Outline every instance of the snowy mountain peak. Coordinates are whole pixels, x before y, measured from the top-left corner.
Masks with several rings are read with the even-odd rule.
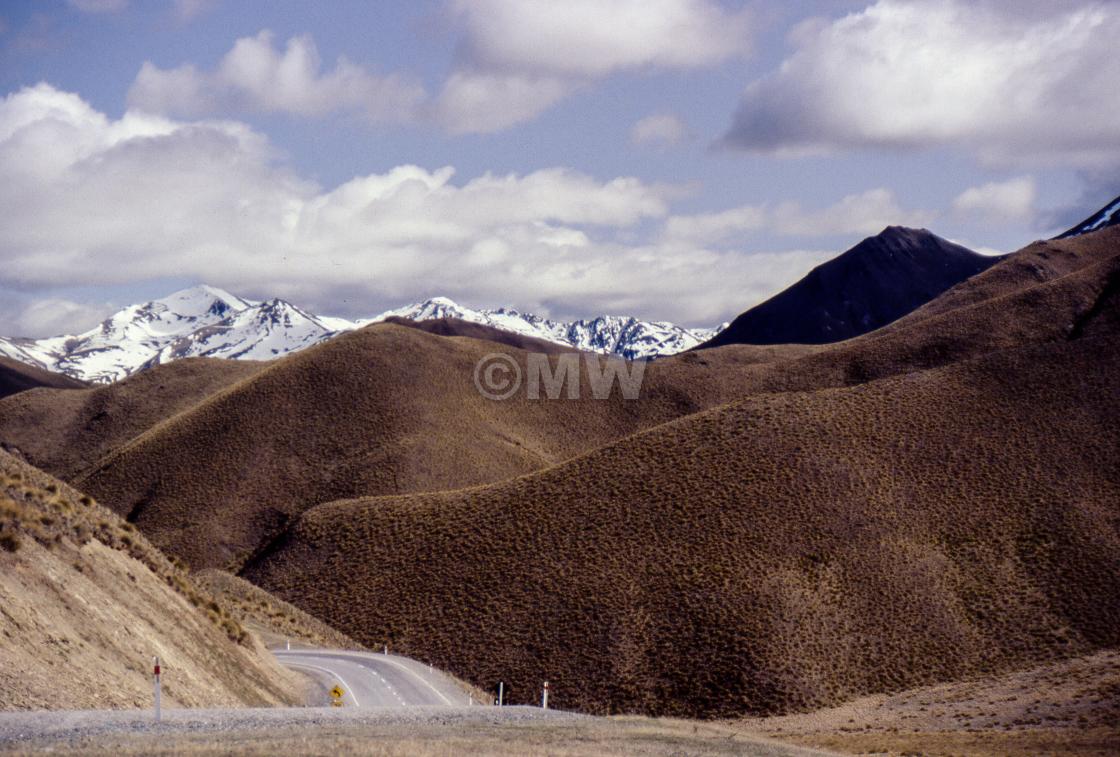
[[[572,322],[556,321],[508,308],[474,310],[440,295],[360,321],[318,316],[279,298],[258,302],[242,298],[216,287],[201,284],[143,304],[128,306],[84,334],[36,340],[0,338],[0,355],[88,381],[108,383],[149,367],[185,357],[270,360],[308,347],[345,332],[392,317],[418,321],[445,318],[464,320],[589,351],[620,355],[630,359],[672,354],[694,347],[715,334],[715,329],[691,330],[665,322],[645,322],[629,317],[605,316]]]
[[[206,285],[199,285],[178,291],[167,296],[148,303],[140,308],[161,309],[165,312],[172,312],[184,317],[223,316],[231,312],[241,310],[257,303],[236,296],[222,289]]]

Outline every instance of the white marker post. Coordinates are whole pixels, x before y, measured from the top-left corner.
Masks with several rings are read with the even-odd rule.
[[[286,642],[286,650],[289,651],[290,651],[291,647],[290,646],[290,639],[287,639]]]
[[[543,685],[542,704],[542,709],[548,709],[549,687],[548,681],[545,681]]]
[[[384,649],[383,651],[384,655],[388,655],[388,649],[387,644],[384,645]]]
[[[155,722],[159,723],[161,720],[161,684],[160,680],[161,674],[161,670],[158,656],[153,657],[153,680],[154,694]]]
[[[504,706],[504,682],[499,682],[499,689],[498,706],[500,707]]]

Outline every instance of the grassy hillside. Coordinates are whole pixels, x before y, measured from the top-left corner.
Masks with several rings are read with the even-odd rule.
[[[849,754],[870,754],[990,757],[1036,757],[1040,755],[1075,755],[1079,757],[1110,757],[1120,752],[1120,651],[1110,650],[1031,667],[1010,673],[906,690],[895,694],[864,697],[834,708],[797,715],[744,719],[738,725],[746,731]]]
[[[93,500],[0,451],[0,608],[0,709],[115,707],[149,706],[151,699],[150,667],[153,654],[161,657],[166,706],[264,705],[295,702],[298,685],[291,674],[282,670],[226,609],[193,583],[185,571],[165,558],[135,528]]]
[[[834,704],[858,695],[959,678],[1120,644],[1120,458],[1120,340],[1112,334],[1005,350],[982,358],[848,388],[754,397],[658,427],[541,472],[494,485],[441,493],[344,501],[314,508],[245,575],[370,645],[388,642],[482,685],[509,682],[514,701],[531,702],[542,680],[552,681],[556,706],[603,712],[629,711],[694,716],[782,712]],[[327,582],[313,579],[335,564],[347,565],[347,580]]]
[[[346,497],[435,490],[491,482],[537,470],[633,432],[737,397],[750,379],[749,373],[726,368],[782,351],[737,351],[712,362],[652,364],[648,369],[641,402],[625,402],[616,391],[610,400],[596,400],[588,391],[580,401],[530,402],[522,393],[505,402],[488,400],[478,393],[473,378],[476,364],[488,353],[504,352],[525,365],[526,352],[487,340],[433,335],[420,329],[381,323],[278,361],[120,445],[72,481],[135,523],[160,546],[186,559],[194,567],[236,568],[311,505]]]
[[[39,387],[49,387],[67,389],[85,387],[85,383],[64,375],[45,371],[5,357],[0,357],[0,399],[15,394]]]
[[[206,398],[258,372],[264,364],[255,362],[197,358],[178,361],[139,373],[114,384],[84,388],[79,391],[42,390],[27,392],[0,400],[0,443],[33,465],[65,480],[71,480],[111,451],[120,447],[154,426],[190,408]]]

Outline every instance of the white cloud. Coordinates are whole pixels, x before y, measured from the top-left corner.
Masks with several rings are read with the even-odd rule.
[[[999,182],[992,182],[965,190],[952,201],[953,209],[959,213],[974,215],[994,222],[1027,219],[1033,216],[1035,209],[1036,187],[1034,179],[1030,175]]]
[[[413,119],[425,95],[421,85],[397,74],[377,75],[340,57],[332,69],[324,73],[314,41],[308,35],[291,37],[282,52],[273,46],[273,34],[266,30],[253,37],[239,38],[213,72],[204,72],[189,64],[170,69],[162,69],[149,62],[144,63],[129,91],[128,98],[131,107],[157,113],[185,116],[196,116],[221,110],[278,112],[308,116],[321,116],[336,112],[355,113],[374,121],[408,121]]]
[[[535,0],[451,0],[452,15],[461,22],[465,34],[457,66],[430,108],[433,119],[455,132],[494,132],[529,120],[578,89],[607,75],[625,71],[693,68],[713,65],[746,52],[750,46],[750,22],[746,11],[730,11],[712,0],[572,0],[560,4]]]
[[[630,132],[631,142],[636,145],[653,145],[668,146],[677,144],[686,139],[689,133],[687,125],[675,114],[668,113],[664,114],[655,114],[642,118],[633,125]]]
[[[88,13],[115,13],[124,10],[128,4],[128,0],[67,0],[68,4],[75,9],[81,12]]]
[[[775,207],[773,213],[773,226],[778,233],[790,235],[874,234],[891,225],[921,227],[929,224],[935,217],[934,213],[922,210],[904,210],[898,204],[892,192],[882,187],[842,198],[838,203],[823,209],[805,211],[798,202],[786,202]]]
[[[560,3],[531,0],[453,0],[452,9],[463,18],[467,33],[467,54],[472,63],[493,70],[532,72],[551,76],[600,77],[622,69],[651,68],[686,68],[712,65],[744,52],[749,44],[749,21],[745,11],[731,12],[712,0],[570,0]]]
[[[743,206],[718,212],[686,215],[674,215],[667,220],[664,231],[666,238],[676,240],[686,240],[696,244],[705,245],[724,241],[738,234],[765,229],[770,223],[770,216],[766,206]]]
[[[625,177],[604,181],[560,167],[521,175],[484,175],[456,182],[453,170],[402,166],[325,189],[279,165],[267,140],[241,123],[209,121],[177,121],[128,112],[119,119],[108,118],[74,95],[41,84],[0,100],[0,268],[0,289],[49,293],[54,290],[168,280],[208,282],[250,296],[283,296],[328,314],[363,316],[428,295],[445,294],[479,305],[505,304],[562,315],[629,313],[700,325],[718,322],[791,283],[828,255],[817,251],[751,253],[711,249],[686,238],[641,240],[643,221],[665,219],[676,190]],[[0,313],[0,333],[70,331],[93,325],[79,311],[55,300],[21,314]]]
[[[114,311],[114,307],[107,304],[87,304],[59,298],[49,297],[32,301],[24,307],[12,307],[12,302],[0,312],[0,317],[7,327],[6,333],[10,335],[35,338],[76,333],[89,329],[92,325],[101,321]]]
[[[1115,41],[1120,38],[1120,4],[1081,1],[1076,8],[1064,4],[992,2],[966,3],[961,0],[880,0],[864,10],[831,22],[817,19],[802,24],[790,35],[795,51],[774,72],[752,83],[747,89],[724,143],[748,150],[794,155],[864,147],[914,148],[941,145],[963,146],[990,164],[1085,166],[1120,162],[1120,56],[1115,56]]]
[[[427,108],[428,115],[452,133],[489,133],[501,131],[534,118],[570,93],[578,85],[573,82],[552,77],[533,77],[516,74],[456,71],[448,77],[437,100]]]
[[[880,188],[847,196],[831,206],[816,210],[807,210],[798,202],[790,201],[773,205],[749,205],[713,213],[671,216],[665,224],[665,238],[709,245],[727,241],[742,233],[764,230],[789,236],[872,235],[891,225],[922,226],[929,224],[936,215],[930,211],[905,210],[900,207],[891,191]]]
[[[335,112],[358,113],[375,122],[432,122],[453,133],[493,133],[531,120],[564,98],[602,78],[618,72],[693,68],[713,65],[747,52],[750,46],[750,20],[745,10],[730,11],[714,0],[619,0],[609,3],[587,0],[558,3],[522,0],[448,0],[448,13],[462,28],[463,37],[454,67],[432,99],[418,81],[398,73],[378,74],[340,57],[334,68],[324,73],[314,41],[307,35],[292,37],[282,51],[276,48],[270,31],[239,39],[214,70],[205,72],[190,62],[165,70],[146,60],[129,90],[129,105],[152,112],[187,117],[223,112],[279,112],[316,117]],[[185,19],[199,12],[207,0],[175,0],[178,14]]]

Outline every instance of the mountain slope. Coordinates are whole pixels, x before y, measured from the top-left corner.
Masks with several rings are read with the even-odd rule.
[[[205,592],[198,589],[184,571],[170,562],[131,526],[95,502],[0,451],[0,605],[0,709],[126,707],[151,706],[150,658],[158,653],[163,667],[163,702],[166,707],[294,704],[297,682]]]
[[[701,346],[712,347],[735,343],[754,344],[805,343],[814,344],[837,342],[875,330],[914,310],[956,284],[990,267],[1000,259],[981,255],[942,239],[925,230],[889,227],[877,236],[866,239],[841,255],[817,267],[794,285],[734,319],[729,326]]]
[[[21,362],[0,356],[0,399],[20,392],[39,387],[70,388],[80,388],[85,386],[84,382],[60,374],[49,372]]]
[[[0,400],[0,447],[15,454],[33,465],[69,482],[110,452],[125,445],[151,428],[198,404],[214,394],[253,375],[264,367],[262,363],[195,358],[140,372],[114,384],[93,386],[79,390],[29,392]]]
[[[373,646],[385,642],[487,685],[506,680],[516,702],[531,703],[540,680],[555,681],[555,706],[600,712],[637,711],[688,716],[783,712],[836,703],[855,696],[989,672],[1120,644],[1120,478],[1120,401],[1114,379],[1120,367],[1120,339],[1111,335],[1006,350],[949,366],[841,389],[753,397],[648,430],[552,468],[489,486],[447,492],[343,501],[313,508],[245,570],[246,577]],[[314,578],[345,562],[346,578],[328,582]]]
[[[149,427],[113,436],[111,446],[78,444],[80,459],[63,459],[52,444],[33,441],[44,436],[33,420],[38,413],[53,414],[49,403],[26,403],[22,423],[8,422],[0,412],[0,441],[26,450],[30,458],[71,472],[75,484],[139,525],[160,546],[200,567],[236,568],[310,505],[342,497],[454,488],[500,480],[544,467],[635,431],[739,396],[751,379],[751,371],[727,370],[729,365],[767,359],[772,350],[745,350],[703,362],[654,362],[646,368],[641,401],[622,400],[617,390],[605,401],[590,395],[585,363],[579,369],[584,392],[579,400],[531,400],[522,392],[504,402],[483,398],[474,382],[476,367],[489,353],[509,354],[525,371],[527,352],[494,341],[435,335],[420,329],[382,322],[344,335],[269,364],[254,374]],[[95,406],[89,404],[60,426],[81,435],[82,421]],[[154,380],[174,363],[151,370]],[[104,398],[118,396],[107,386]]]
[[[1058,236],[1058,240],[1090,233],[1114,226],[1120,225],[1120,196],[1080,223]]]
[[[610,712],[633,711],[705,716],[792,711],[834,703],[859,695],[1003,670],[1120,644],[1120,397],[1115,380],[1120,361],[1120,228],[1076,238],[1032,245],[883,330],[796,357],[734,367],[754,382],[741,400],[657,426],[535,473],[481,487],[415,495],[344,500],[311,508],[244,569],[246,577],[370,644],[389,643],[488,685],[502,679],[512,685],[513,701],[532,701],[539,680],[564,681],[554,692],[557,706]],[[670,364],[714,360],[747,348],[733,345],[661,361]],[[310,579],[344,559],[351,568],[346,581],[323,582]]]
[[[282,300],[276,299],[254,305],[229,315],[221,321],[177,338],[159,350],[157,354],[142,365],[141,369],[187,357],[202,357],[247,360],[269,360],[313,345],[356,326],[341,319],[321,318],[308,313]]]

